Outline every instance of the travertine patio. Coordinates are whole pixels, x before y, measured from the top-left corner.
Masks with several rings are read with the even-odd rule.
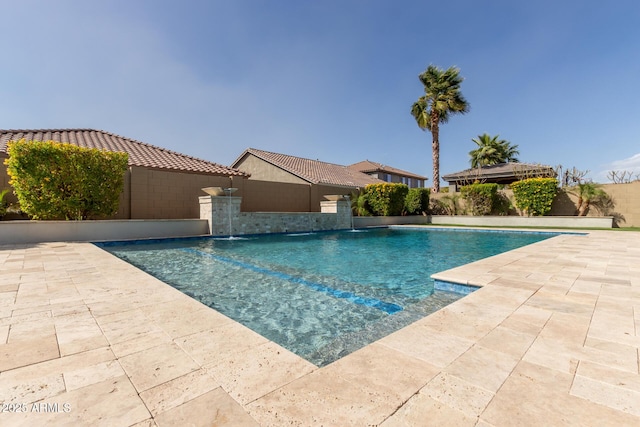
[[[437,275],[441,279],[485,286],[448,307],[323,368],[318,368],[257,334],[92,245],[84,243],[58,243],[0,247],[0,425],[140,426],[193,425],[267,426],[298,425],[320,426],[495,425],[640,425],[640,234],[602,231],[585,235],[564,235]]]

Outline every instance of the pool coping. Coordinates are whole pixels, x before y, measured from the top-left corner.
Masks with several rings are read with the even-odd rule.
[[[54,243],[0,247],[0,347],[3,351],[0,366],[0,394],[28,409],[44,406],[49,412],[1,414],[16,424],[38,422],[91,424],[101,420],[123,425],[157,425],[227,420],[236,425],[410,425],[428,418],[436,424],[484,425],[594,423],[632,424],[640,422],[640,380],[638,374],[640,339],[640,270],[636,263],[640,253],[638,234],[594,230],[582,235],[562,235],[434,275],[453,283],[472,284],[482,287],[465,298],[323,368],[318,368],[89,243]]]

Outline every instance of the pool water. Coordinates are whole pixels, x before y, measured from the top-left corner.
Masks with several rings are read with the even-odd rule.
[[[553,233],[496,232],[444,229],[400,229],[390,228],[353,232],[348,231],[285,235],[265,235],[240,239],[222,239],[206,238],[159,241],[113,242],[99,245],[108,251],[319,366],[328,364],[431,313],[461,298],[461,294],[434,290],[432,274],[551,237]]]

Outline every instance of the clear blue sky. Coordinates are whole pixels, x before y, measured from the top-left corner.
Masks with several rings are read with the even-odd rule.
[[[454,116],[441,129],[441,175],[469,168],[468,152],[475,147],[471,139],[485,132],[519,145],[521,161],[587,169],[594,180],[606,183],[606,170],[640,170],[640,4],[637,0],[587,1],[486,1],[268,0],[103,0],[0,0],[0,53],[0,128],[97,128],[229,166],[248,147],[345,164],[367,159],[432,177],[431,136],[417,127],[409,108],[424,91],[417,77],[429,64],[459,67],[464,78],[462,91],[472,107],[468,115]]]

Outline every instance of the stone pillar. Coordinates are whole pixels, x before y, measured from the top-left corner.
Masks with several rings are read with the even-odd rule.
[[[225,236],[239,234],[241,228],[239,222],[242,197],[216,196],[199,196],[200,208],[200,218],[208,220],[210,234],[216,236]]]
[[[346,200],[338,200],[337,213],[337,229],[352,229],[351,222],[352,214],[351,205],[350,201]]]
[[[342,199],[341,200],[331,201],[321,201],[321,212],[335,214],[336,218],[335,227],[334,229],[351,229],[351,209],[349,201]]]

